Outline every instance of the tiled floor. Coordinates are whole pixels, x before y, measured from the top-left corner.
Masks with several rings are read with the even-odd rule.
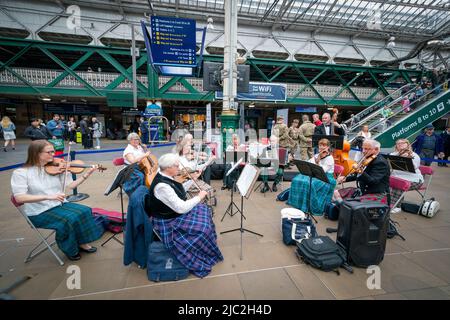
[[[287,247],[282,243],[280,228],[280,211],[285,205],[275,200],[276,193],[268,193],[265,198],[258,192],[253,193],[249,200],[245,200],[245,214],[244,227],[263,234],[262,238],[250,233],[243,233],[243,260],[240,259],[240,233],[236,232],[220,235],[221,231],[237,228],[240,223],[239,216],[225,216],[224,221],[220,221],[229,202],[229,192],[218,191],[219,202],[214,219],[218,233],[218,242],[225,260],[214,267],[213,271],[208,277],[201,279],[191,276],[179,282],[157,283],[148,281],[145,271],[134,266],[124,266],[122,262],[123,247],[113,240],[103,247],[99,245],[109,234],[96,242],[99,250],[95,255],[84,255],[76,264],[67,260],[62,268],[47,251],[26,265],[23,260],[31,247],[37,240],[33,232],[9,201],[11,171],[0,172],[0,288],[6,287],[22,276],[27,275],[33,277],[9,293],[20,299],[251,299],[450,299],[450,203],[448,199],[450,168],[435,167],[436,171],[430,192],[441,204],[441,210],[434,218],[430,219],[401,212],[393,217],[400,223],[400,232],[405,236],[406,242],[398,238],[388,240],[385,258],[379,266],[381,271],[381,288],[370,290],[367,285],[369,275],[365,269],[356,268],[352,275],[342,269],[341,274],[321,272],[300,262],[294,253],[294,247]],[[116,193],[107,197],[102,194],[117,170],[110,165],[111,154],[104,154],[98,161],[110,169],[101,174],[96,174],[80,187],[79,191],[91,195],[82,204],[109,209],[120,210],[120,201]],[[67,285],[70,275],[66,271],[70,265],[79,265],[81,272],[81,289],[69,290]],[[325,227],[335,227],[336,223],[319,217],[317,227],[320,234],[325,234]],[[221,181],[213,181],[213,186],[220,190]],[[406,199],[415,201],[417,197],[412,193]],[[290,184],[284,181],[284,188]]]

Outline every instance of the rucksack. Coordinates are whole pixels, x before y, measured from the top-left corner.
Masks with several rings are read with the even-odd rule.
[[[148,252],[147,275],[149,280],[158,282],[161,281],[174,281],[181,280],[189,276],[189,270],[183,265],[179,261],[164,245],[161,241],[153,241],[149,246]]]
[[[395,236],[399,236],[401,239],[405,241],[406,240],[399,232],[397,228],[397,225],[399,225],[399,223],[391,219],[389,219],[389,221],[387,233],[387,238],[390,239],[394,238]]]
[[[330,202],[325,205],[324,212],[324,218],[334,221],[337,221],[339,218],[339,213],[340,207],[338,203],[336,202]]]
[[[297,244],[297,248],[296,253],[299,258],[307,264],[324,271],[335,271],[339,276],[339,268],[342,267],[352,274],[353,270],[348,264],[345,250],[336,244],[332,239],[327,236],[319,236],[303,240],[303,241]]]

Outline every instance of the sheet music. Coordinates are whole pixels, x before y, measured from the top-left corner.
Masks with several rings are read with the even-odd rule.
[[[241,164],[243,160],[243,158],[240,158],[238,162],[232,166],[230,170],[226,173],[226,176],[229,176],[230,173],[235,170],[237,166]]]
[[[241,195],[247,197],[249,196],[254,184],[257,179],[260,172],[260,170],[256,167],[252,165],[248,164],[247,164],[244,168],[236,184],[237,187]]]

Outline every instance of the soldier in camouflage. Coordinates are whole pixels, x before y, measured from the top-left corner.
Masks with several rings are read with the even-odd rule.
[[[313,153],[312,140],[312,136],[314,133],[315,125],[309,121],[309,115],[302,115],[302,124],[299,129],[299,139],[300,155],[300,159],[306,161],[312,158],[314,154]]]

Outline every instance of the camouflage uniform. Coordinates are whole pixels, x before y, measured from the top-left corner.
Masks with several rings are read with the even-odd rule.
[[[292,126],[290,127],[289,128],[289,135],[293,142],[293,145],[291,149],[290,150],[291,154],[294,156],[299,144],[299,135],[300,129],[297,127]]]
[[[300,152],[301,160],[305,160],[305,161],[310,159],[313,157],[312,136],[314,133],[315,125],[308,120],[303,122],[299,129],[299,140]]]
[[[273,127],[272,134],[276,136],[278,138],[279,144],[280,147],[288,149],[292,149],[295,145],[295,143],[289,135],[289,129],[284,123],[282,124],[277,124]]]

